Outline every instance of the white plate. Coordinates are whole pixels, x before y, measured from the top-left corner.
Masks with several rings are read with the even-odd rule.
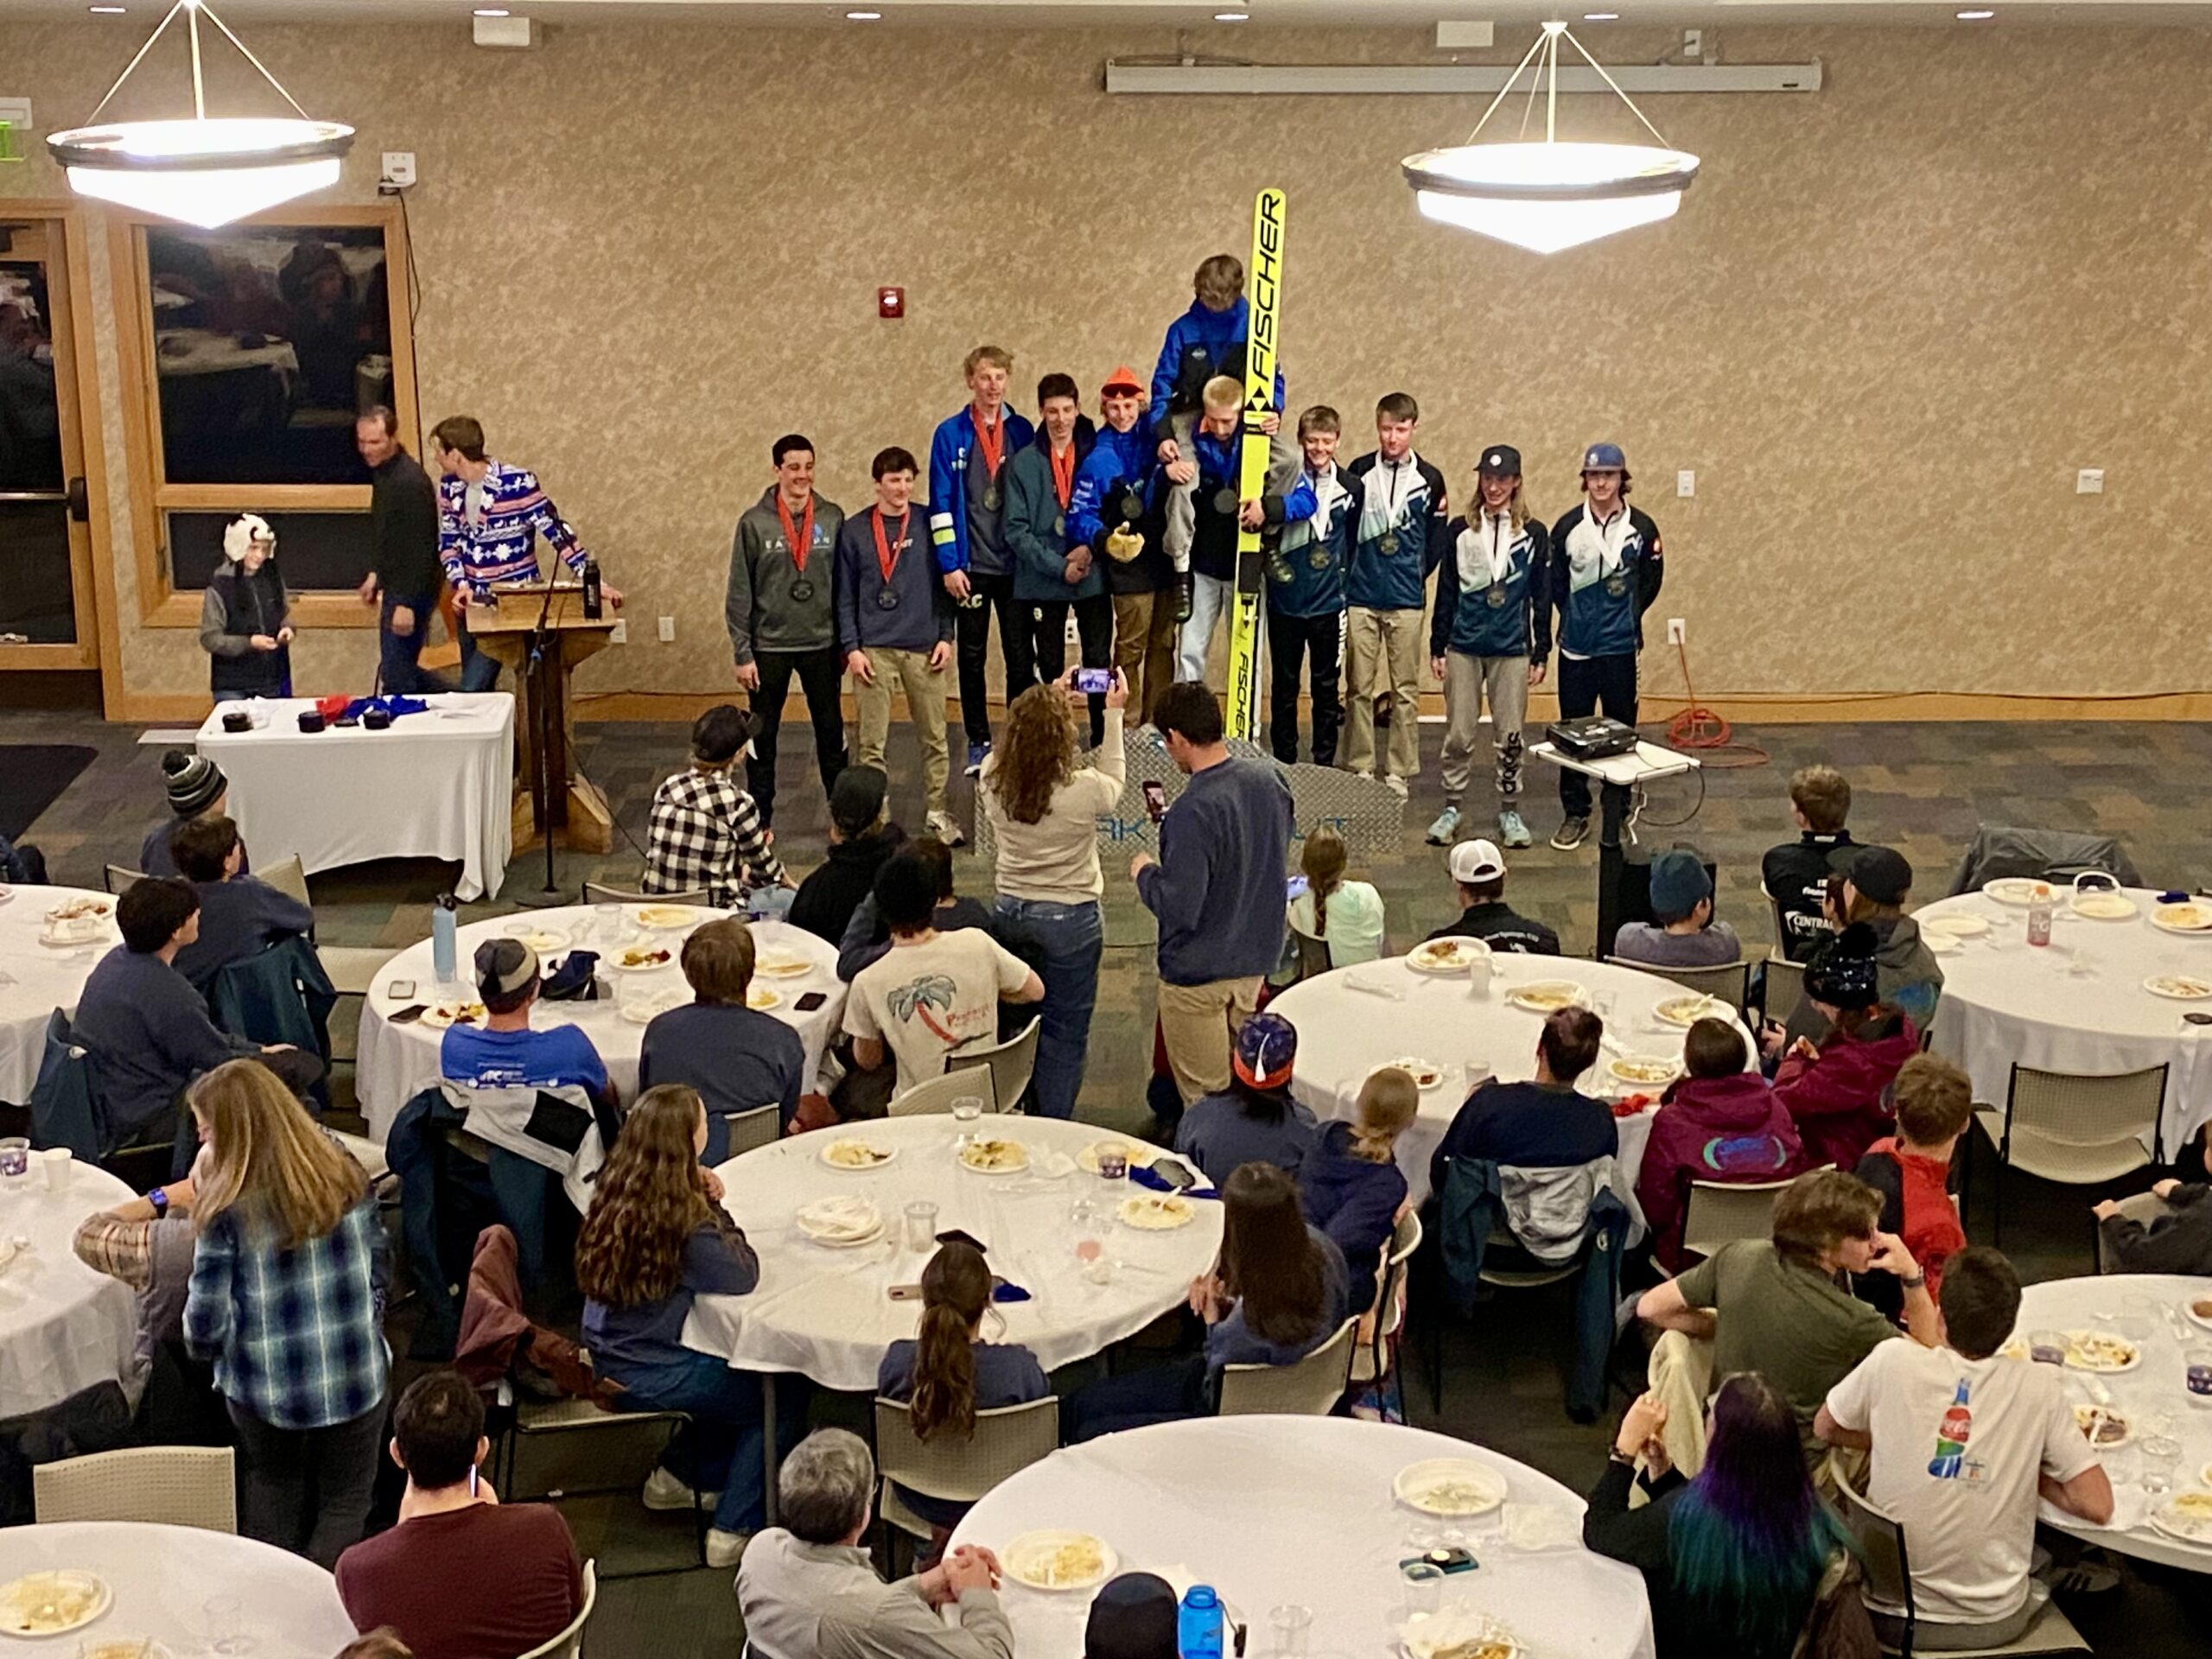
[[[56,906],[46,913],[45,920],[51,925],[74,920],[97,919],[104,921],[112,918],[114,908],[113,900],[96,899],[72,899]]]
[[[898,1148],[877,1146],[861,1137],[843,1136],[830,1140],[822,1149],[820,1159],[824,1165],[841,1173],[865,1173],[883,1166],[898,1156]],[[840,1162],[830,1155],[834,1151],[845,1147],[861,1147],[875,1155],[871,1161],[861,1163]]]
[[[692,1000],[689,987],[654,994],[633,995],[618,1001],[618,1014],[626,1022],[639,1026],[646,1026],[661,1014],[688,1003]]]
[[[1402,1469],[1393,1481],[1393,1495],[1401,1502],[1424,1513],[1441,1517],[1456,1518],[1485,1514],[1497,1508],[1507,1497],[1508,1484],[1503,1475],[1486,1464],[1469,1459],[1438,1459],[1418,1461]]]
[[[1196,1205],[1179,1194],[1143,1193],[1123,1199],[1117,1207],[1116,1215],[1122,1224],[1139,1230],[1172,1230],[1189,1224],[1195,1219]]]
[[[2035,901],[2035,888],[2040,886],[2051,892],[2055,899],[2056,889],[2050,883],[2024,877],[1997,878],[1984,884],[1980,892],[1999,903],[2015,908],[2026,908]]]
[[[769,987],[755,984],[748,988],[747,1007],[755,1011],[767,1011],[781,1006],[784,999],[780,993]]]
[[[1688,994],[1664,999],[1653,1008],[1654,1016],[1661,1021],[1686,1030],[1701,1020],[1708,1018],[1726,1020],[1733,1017],[1734,1011],[1725,1000],[1699,994]]]
[[[1029,1159],[1027,1148],[1021,1143],[995,1135],[981,1136],[957,1154],[957,1160],[963,1168],[979,1174],[995,1175],[1009,1175],[1018,1173],[1028,1167]],[[973,1160],[971,1154],[976,1147],[987,1142],[996,1142],[1010,1149],[1011,1156],[1001,1163],[986,1164]]]
[[[804,957],[780,952],[761,954],[756,960],[755,973],[774,978],[794,978],[803,976],[813,971],[814,963]]]
[[[1076,1531],[1046,1529],[1024,1534],[1008,1543],[1000,1554],[1005,1576],[1028,1588],[1050,1592],[1089,1590],[1114,1575],[1119,1560],[1111,1547],[1092,1535]],[[1082,1569],[1064,1574],[1056,1569],[1055,1557],[1066,1548],[1096,1554]]]
[[[2200,1547],[2212,1546],[2212,1492],[2179,1492],[2150,1510],[2147,1517],[2152,1526],[2169,1536]],[[2177,1505],[2183,1499],[2199,1500],[2206,1512],[2202,1517],[2185,1517],[2175,1512]]]
[[[612,951],[603,959],[613,970],[620,973],[640,974],[666,971],[679,965],[678,954],[670,950],[666,961],[631,963],[624,960],[624,950]],[[639,947],[626,947],[626,950]]]
[[[2191,900],[2174,904],[2156,906],[2152,911],[2148,918],[2153,926],[2168,932],[2186,937],[2212,937],[2212,901]]]
[[[652,931],[674,931],[691,928],[710,918],[714,912],[699,907],[682,905],[646,905],[632,912],[632,919],[639,927]]]
[[[2139,912],[2136,903],[2123,893],[2109,890],[2084,890],[2076,892],[2069,904],[2075,914],[2090,919],[2103,920],[2123,920],[2133,918]]]
[[[104,1580],[91,1573],[66,1569],[57,1569],[23,1575],[0,1587],[0,1635],[21,1637],[50,1637],[81,1629],[108,1611],[113,1601],[112,1591]],[[35,1630],[26,1627],[35,1618],[41,1603],[56,1593],[85,1597],[85,1603],[68,1621]]]
[[[2199,1302],[2206,1303],[2209,1307],[2212,1307],[2212,1295],[2191,1298],[2180,1305],[2183,1315],[2191,1322],[2203,1328],[2212,1329],[2212,1313],[2199,1314],[2195,1305]]]
[[[1923,914],[1916,917],[1923,937],[1931,933],[1945,934],[1961,938],[1977,937],[1989,933],[1992,925],[1987,918],[1968,912],[1954,912],[1937,915]]]
[[[2092,1441],[2093,1448],[2101,1452],[2113,1451],[2131,1444],[2133,1440],[2132,1419],[2115,1408],[2107,1408],[2107,1428],[2116,1428],[2120,1431],[2117,1437]],[[2095,1408],[2086,1404],[2076,1404],[2074,1408],[2077,1427],[2088,1437],[2089,1414]]]
[[[1412,1078],[1417,1089],[1425,1093],[1441,1086],[1446,1078],[1446,1068],[1418,1057],[1406,1056],[1393,1060],[1377,1070],[1395,1068],[1406,1071]]]
[[[1964,952],[1965,947],[1962,938],[1948,932],[1923,931],[1921,942],[1934,954],[1939,956],[1956,956]]]
[[[419,1018],[418,1023],[427,1029],[443,1030],[455,1023],[459,1013],[472,1008],[475,1010],[474,1017],[467,1022],[480,1027],[486,1017],[481,1003],[448,1003],[430,1005]]]
[[[2143,988],[2153,995],[2171,1000],[2198,1001],[2212,997],[2212,981],[2191,976],[2154,976],[2143,981]]]
[[[1586,988],[1577,982],[1561,980],[1541,980],[1514,987],[1506,992],[1504,1001],[1522,1010],[1548,1014],[1562,1007],[1585,1005],[1587,995]]]
[[[543,929],[524,928],[505,935],[526,945],[535,953],[542,957],[563,952],[571,948],[574,943],[573,938],[566,932]]]
[[[1621,1083],[1639,1087],[1662,1087],[1673,1081],[1681,1070],[1681,1060],[1660,1056],[1622,1055],[1608,1060],[1606,1069],[1609,1076]],[[1649,1068],[1657,1075],[1638,1075],[1639,1068]]]
[[[1410,951],[1405,959],[1410,971],[1434,976],[1456,976],[1466,974],[1472,963],[1490,951],[1484,941],[1460,936],[1449,936],[1445,938],[1427,941]]]
[[[1484,1615],[1462,1608],[1452,1608],[1433,1614],[1417,1614],[1398,1630],[1400,1650],[1406,1659],[1431,1659],[1442,1651],[1463,1651],[1482,1655],[1484,1659],[1521,1659],[1525,1650],[1503,1627]]]
[[[880,1211],[874,1203],[863,1198],[840,1196],[812,1201],[795,1212],[794,1222],[802,1234],[810,1241],[825,1248],[849,1249],[874,1242],[882,1236],[883,1221]]]
[[[1098,1157],[1102,1151],[1121,1150],[1131,1168],[1147,1167],[1160,1155],[1160,1149],[1139,1141],[1109,1139],[1087,1145],[1077,1154],[1076,1164],[1085,1172],[1096,1175],[1098,1172]]]

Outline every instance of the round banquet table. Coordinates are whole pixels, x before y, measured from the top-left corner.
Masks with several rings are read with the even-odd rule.
[[[2146,1418],[2162,1414],[2169,1417],[2183,1452],[2171,1476],[2173,1491],[2212,1485],[2212,1411],[2190,1405],[2183,1381],[2182,1355],[2185,1349],[2212,1349],[2212,1331],[2189,1324],[2180,1311],[2185,1300],[2212,1295],[2212,1277],[2120,1274],[2057,1280],[2025,1287],[2015,1331],[2021,1338],[2032,1330],[2112,1330],[2105,1317],[2119,1321],[2120,1333],[2143,1344],[2143,1362],[2133,1370],[2097,1377],[2140,1440]],[[2115,1504],[2113,1525],[2099,1528],[2044,1503],[2039,1517],[2048,1524],[2121,1553],[2195,1572],[2212,1573],[2212,1544],[2190,1545],[2152,1527],[2145,1517],[2152,1503],[2137,1481],[2138,1451],[2131,1445],[2106,1456],[2120,1471],[2113,1474]],[[2098,1403],[2083,1373],[2066,1372],[2068,1395],[2077,1403]],[[2179,1340],[2164,1311],[2170,1307],[2188,1337]]]
[[[1385,1626],[1405,1591],[1397,1564],[1412,1554],[1408,1529],[1436,1522],[1395,1500],[1391,1482],[1408,1464],[1439,1457],[1480,1461],[1505,1475],[1509,1503],[1560,1510],[1580,1520],[1583,1500],[1558,1482],[1484,1448],[1424,1430],[1347,1418],[1244,1416],[1200,1419],[1128,1431],[1058,1451],[1002,1482],[970,1510],[951,1540],[997,1549],[1033,1529],[1078,1529],[1100,1537],[1116,1553],[1119,1572],[1154,1571],[1180,1590],[1192,1580],[1213,1585],[1249,1630],[1254,1656],[1274,1652],[1269,1610],[1287,1603],[1312,1610],[1309,1650],[1317,1656],[1381,1653],[1393,1642]],[[1464,1524],[1479,1569],[1446,1580],[1446,1595],[1498,1622],[1544,1659],[1649,1659],[1655,1647],[1648,1601],[1639,1573],[1579,1546],[1523,1554],[1506,1546],[1495,1512]],[[1018,1652],[1027,1659],[1078,1659],[1090,1593],[1035,1592],[1007,1580],[1001,1592]]]
[[[2077,917],[2066,904],[2070,890],[2060,887],[2050,946],[2037,949],[2025,944],[2027,912],[1978,893],[1946,899],[1914,912],[1924,935],[1936,931],[1943,918],[1965,915],[1986,919],[1991,929],[1937,955],[1945,980],[1936,1017],[1932,1048],[1959,1061],[1974,1080],[1975,1099],[2000,1106],[2008,1099],[2012,1064],[2088,1075],[2110,1075],[2167,1065],[2162,1138],[2168,1157],[2212,1114],[2212,1056],[2202,1029],[2182,1019],[2188,1011],[2212,1012],[2212,1001],[2181,1001],[2156,995],[2143,987],[2151,976],[2186,975],[2212,982],[2212,934],[2187,938],[2157,929],[2146,918],[2156,893],[2128,888],[2139,914],[2122,921]]]
[[[72,1160],[67,1188],[57,1192],[42,1187],[35,1156],[30,1175],[0,1181],[0,1238],[22,1244],[0,1274],[0,1419],[44,1410],[86,1389],[130,1376],[137,1328],[133,1293],[121,1282],[79,1262],[71,1245],[78,1225],[91,1213],[121,1204],[133,1195],[123,1181],[105,1171]]]
[[[1146,1189],[1074,1170],[1054,1179],[1038,1173],[1039,1154],[1053,1151],[1073,1160],[1086,1145],[1124,1138],[1077,1122],[1022,1116],[983,1116],[979,1129],[1025,1145],[1033,1160],[1028,1173],[985,1175],[958,1165],[953,1146],[961,1127],[948,1115],[920,1115],[812,1132],[748,1152],[720,1166],[725,1204],[760,1258],[760,1285],[746,1297],[700,1296],[685,1323],[683,1343],[748,1370],[800,1372],[831,1390],[872,1394],[887,1344],[916,1334],[919,1302],[889,1299],[890,1286],[917,1284],[928,1255],[904,1248],[904,1206],[920,1198],[938,1204],[937,1230],[961,1228],[984,1243],[995,1271],[1032,1294],[1030,1301],[997,1304],[1006,1331],[990,1339],[1028,1346],[1046,1371],[1096,1353],[1185,1301],[1191,1279],[1213,1266],[1222,1236],[1221,1205],[1199,1199],[1192,1222],[1170,1231],[1138,1231],[1104,1214],[1084,1224],[1070,1218],[1074,1199],[1088,1194],[1099,1206]],[[792,1217],[801,1205],[832,1194],[861,1195],[877,1205],[886,1224],[881,1240],[851,1249],[826,1248],[803,1236]],[[892,1160],[869,1171],[837,1171],[821,1161],[823,1147],[849,1135],[896,1153]],[[1093,1284],[1084,1277],[1074,1248],[1083,1238],[1098,1239],[1115,1264],[1108,1284]]]
[[[154,1640],[179,1659],[214,1652],[213,1641],[224,1632],[212,1628],[207,1604],[218,1594],[234,1596],[240,1603],[235,1626],[258,1659],[323,1659],[354,1640],[355,1632],[329,1573],[305,1559],[247,1538],[194,1528],[131,1522],[65,1522],[0,1529],[0,1582],[39,1571],[69,1569],[92,1573],[105,1580],[113,1594],[112,1606],[79,1632],[23,1643],[24,1652],[59,1659],[77,1654],[81,1641]]]
[[[612,982],[613,996],[593,1001],[537,1002],[531,1014],[533,1029],[574,1024],[587,1033],[626,1101],[636,1093],[644,1026],[624,1016],[621,1006],[631,999],[652,997],[671,1007],[690,1000],[677,958],[690,928],[640,931],[633,920],[641,906],[625,904],[617,941],[603,938],[593,906],[555,907],[467,923],[457,931],[456,968],[464,982],[471,977],[474,950],[487,939],[541,931],[563,937],[570,945],[598,952],[600,975]],[[378,969],[365,1005],[359,1040],[360,1093],[371,1137],[380,1143],[406,1101],[438,1081],[442,1030],[416,1022],[394,1027],[388,1017],[404,1005],[474,1000],[474,990],[435,983],[429,939],[403,950]],[[836,949],[817,936],[778,920],[750,924],[759,952],[803,957],[814,965],[804,976],[780,978],[756,973],[754,987],[772,989],[782,999],[772,1015],[794,1027],[804,1043],[807,1077],[814,1077],[842,1018],[848,988],[836,976]],[[640,941],[671,950],[670,963],[647,973],[617,971],[610,965],[622,950]],[[794,1006],[809,991],[823,992],[825,1002],[803,1014]],[[393,981],[414,981],[416,995],[402,1000],[390,994]],[[700,910],[699,922],[734,912]]]
[[[0,1098],[23,1103],[30,1099],[43,1055],[47,1022],[56,1007],[73,1014],[86,979],[96,963],[120,938],[112,922],[113,898],[104,893],[67,887],[25,886],[0,889],[10,896],[0,899]],[[78,898],[94,900],[110,906],[110,916],[99,939],[86,944],[58,948],[40,944],[49,911]]]

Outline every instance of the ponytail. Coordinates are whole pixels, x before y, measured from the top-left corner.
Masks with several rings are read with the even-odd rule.
[[[1306,835],[1300,854],[1300,869],[1308,880],[1308,890],[1313,902],[1316,938],[1327,938],[1326,906],[1328,897],[1342,886],[1348,862],[1348,850],[1342,836],[1332,826],[1318,825]]]
[[[956,1241],[942,1246],[921,1276],[924,1301],[912,1376],[909,1415],[917,1437],[926,1441],[943,1433],[958,1440],[974,1434],[976,1368],[971,1334],[991,1296],[991,1276],[982,1253],[970,1244]]]

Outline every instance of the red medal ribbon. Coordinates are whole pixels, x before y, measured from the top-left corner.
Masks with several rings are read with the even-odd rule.
[[[899,555],[898,550],[906,541],[911,519],[911,511],[902,515],[897,537],[887,542],[883,529],[884,518],[880,508],[871,510],[870,518],[880,575],[886,587],[891,583]]]
[[[1003,449],[1005,429],[1003,411],[999,420],[988,426],[980,419],[972,417],[976,435],[977,447],[986,468],[987,480],[995,480],[1000,469]]]
[[[776,494],[776,510],[798,573],[804,577],[811,541],[815,502],[813,495],[810,493],[802,522],[796,527],[779,490]]]
[[[1060,451],[1048,449],[1048,457],[1051,466],[1055,493],[1063,512],[1070,506],[1076,462],[1074,447],[1071,440],[1065,451],[1065,464],[1064,467]]]

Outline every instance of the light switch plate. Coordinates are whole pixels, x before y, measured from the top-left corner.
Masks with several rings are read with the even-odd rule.
[[[2082,468],[2077,471],[2076,494],[2101,494],[2104,488],[2104,471],[2101,468]]]
[[[1681,469],[1677,472],[1677,494],[1680,499],[1692,499],[1695,493],[1695,474],[1694,470]]]

